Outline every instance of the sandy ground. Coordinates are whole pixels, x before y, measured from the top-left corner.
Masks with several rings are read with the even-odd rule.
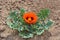
[[[11,10],[19,10],[20,8],[24,8],[28,11],[35,11],[36,13],[39,12],[40,9],[45,8],[49,8],[51,11],[51,13],[49,17],[51,18],[49,19],[51,19],[55,22],[53,26],[49,29],[50,30],[45,32],[40,36],[36,36],[33,38],[27,40],[60,40],[60,0],[0,0],[0,40],[25,40],[27,39],[22,39],[22,38],[18,36],[18,32],[9,28],[6,24],[6,19],[8,15]]]

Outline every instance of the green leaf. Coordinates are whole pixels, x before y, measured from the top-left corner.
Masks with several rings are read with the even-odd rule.
[[[25,12],[25,9],[23,8],[20,9],[20,13],[21,17]]]
[[[49,20],[48,20],[47,24],[44,26],[46,31],[47,29],[48,31],[48,29],[52,24],[53,22]]]
[[[24,23],[24,21],[22,17],[21,16],[18,20],[19,22]]]
[[[25,29],[21,26],[17,28],[19,29],[18,30],[19,32],[24,30]]]
[[[7,20],[7,22],[6,22],[9,27],[13,29],[17,29],[18,27],[18,22],[15,22],[14,19],[12,23],[10,19],[12,18],[8,17]]]
[[[10,12],[9,16],[13,18],[17,17],[17,13],[18,15],[17,11],[12,11],[14,12]]]
[[[43,29],[42,24],[39,22],[38,22],[34,25],[36,25],[38,29]]]
[[[34,33],[35,33],[35,32],[38,28],[38,26],[37,26],[33,24],[34,25],[31,25],[30,31]]]
[[[16,11],[10,12],[10,15],[7,17],[11,17],[11,19],[12,19],[16,22],[18,19],[18,12]]]
[[[19,36],[21,36],[23,38],[32,38],[33,36],[33,34],[28,32],[29,33],[21,32],[20,31]]]
[[[12,28],[13,23],[11,23],[11,22],[7,20],[7,22],[6,22],[9,27]]]
[[[37,35],[41,35],[44,31],[42,28],[41,30],[37,30],[36,33]]]
[[[13,23],[12,27],[13,29],[17,29],[18,27],[18,22],[14,22],[16,23]]]
[[[42,20],[46,19],[48,16],[50,12],[50,10],[48,9],[44,9],[40,10],[40,12],[38,14],[39,18]]]

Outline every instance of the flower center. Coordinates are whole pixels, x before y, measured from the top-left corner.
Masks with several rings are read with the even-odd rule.
[[[33,19],[33,17],[27,17],[26,19],[31,22]]]
[[[31,21],[33,19],[29,18],[28,17],[28,21]]]

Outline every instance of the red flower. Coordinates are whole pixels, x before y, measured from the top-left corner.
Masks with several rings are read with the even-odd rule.
[[[36,22],[38,18],[36,15],[36,13],[32,12],[28,12],[24,14],[23,17],[23,18],[25,21],[26,22],[30,24],[32,24],[36,23]]]

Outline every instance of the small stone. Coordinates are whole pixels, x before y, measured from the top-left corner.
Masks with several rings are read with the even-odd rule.
[[[13,37],[14,36],[9,36],[11,35],[7,36],[6,40],[14,40]]]
[[[2,8],[2,6],[0,6],[0,11]]]
[[[5,26],[5,30],[2,32],[1,32],[0,36],[3,37],[7,37],[7,36],[12,34],[13,30]]]
[[[5,30],[5,26],[4,25],[0,25],[0,32],[1,32]]]

